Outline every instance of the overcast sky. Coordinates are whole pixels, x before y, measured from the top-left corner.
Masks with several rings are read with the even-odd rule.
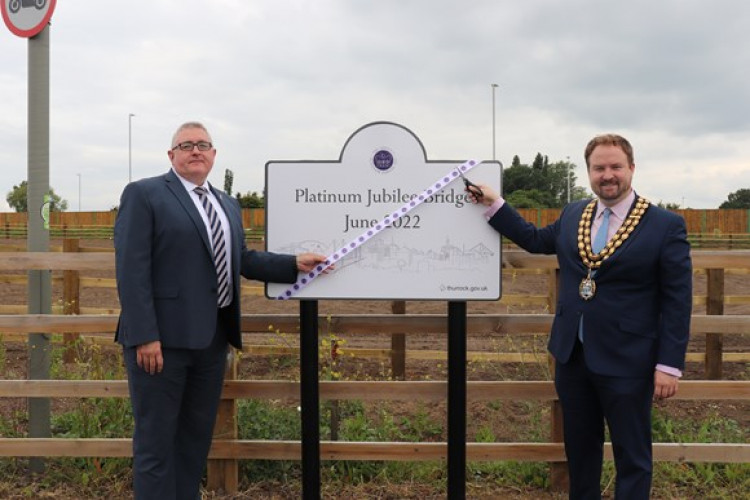
[[[175,128],[184,121],[200,120],[210,128],[218,154],[210,182],[222,188],[225,168],[235,171],[234,191],[262,191],[265,163],[270,160],[336,160],[347,138],[361,126],[374,121],[392,121],[407,127],[421,139],[430,160],[492,159],[492,83],[496,83],[496,158],[508,166],[515,154],[529,165],[538,151],[555,161],[569,159],[577,165],[578,184],[588,187],[582,150],[589,139],[600,132],[618,132],[634,144],[636,165],[634,188],[646,198],[697,208],[716,208],[733,191],[750,187],[750,3],[746,0],[632,0],[624,3],[595,0],[179,0],[58,0],[50,29],[50,185],[76,210],[92,210],[106,210],[118,204],[120,192],[128,180],[128,115],[132,117],[132,179],[162,174],[169,168],[166,152]],[[0,25],[0,210],[9,210],[4,198],[13,186],[27,178],[27,124],[28,42]]]

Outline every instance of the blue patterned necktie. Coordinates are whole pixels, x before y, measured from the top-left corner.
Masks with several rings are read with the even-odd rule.
[[[611,212],[611,209],[605,208],[603,212],[603,217],[602,222],[597,232],[594,240],[592,244],[592,252],[596,254],[600,252],[605,246],[608,240],[609,224],[609,220]],[[578,336],[579,340],[583,343],[583,316],[582,314],[579,321]],[[596,273],[595,270],[592,275]]]
[[[224,234],[218,214],[208,197],[206,189],[202,187],[196,187],[194,190],[198,196],[205,211],[210,225],[213,254],[217,274],[218,296],[217,303],[218,307],[225,307],[231,302],[229,283],[227,255]]]
[[[596,254],[600,252],[605,246],[608,240],[609,224],[609,220],[611,212],[610,208],[605,208],[603,212],[603,217],[602,222],[597,232],[596,236],[592,245],[592,251]]]

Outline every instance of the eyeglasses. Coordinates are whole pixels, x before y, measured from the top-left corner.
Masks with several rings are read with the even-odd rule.
[[[188,151],[192,152],[195,147],[197,147],[199,151],[209,151],[213,146],[211,142],[203,141],[194,142],[190,141],[185,141],[178,144],[172,148],[173,151],[177,149],[188,152]]]

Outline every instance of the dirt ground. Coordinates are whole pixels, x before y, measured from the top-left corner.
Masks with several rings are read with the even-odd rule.
[[[486,404],[469,404],[468,441],[472,440],[480,425],[489,425],[495,430],[497,441],[517,440],[517,425],[511,421],[538,419],[523,403],[509,403],[498,410],[490,412]],[[750,402],[667,401],[656,404],[675,416],[706,417],[715,413],[734,419],[745,429],[750,428]],[[473,336],[467,339],[469,351],[488,352],[545,352],[546,332],[535,335],[513,336],[495,333]],[[549,374],[545,364],[519,364],[480,362],[470,364],[467,371],[470,380],[548,380]],[[390,314],[392,302],[388,301],[319,301],[320,314]],[[543,295],[547,289],[547,275],[503,274],[503,295]],[[389,376],[388,360],[350,358],[341,360],[341,369],[345,377],[360,377],[365,373],[377,380]],[[257,296],[243,298],[242,311],[247,314],[260,313],[298,313],[299,305],[297,301],[276,301]],[[17,343],[6,343],[5,373],[0,373],[0,379],[26,378],[26,345]],[[446,376],[445,362],[412,360],[407,359],[406,376],[408,380],[444,380]],[[468,314],[547,313],[543,306],[509,307],[494,301],[468,303]],[[271,367],[273,361],[271,356],[245,356],[241,371],[241,378],[271,378],[280,374]],[[347,348],[390,348],[391,334],[352,335],[345,332],[330,332],[345,340]],[[81,307],[118,308],[115,289],[83,288],[81,295]],[[407,335],[406,349],[447,351],[446,334]],[[26,286],[3,283],[0,287],[0,305],[26,304]],[[294,345],[299,342],[295,332],[251,334],[248,343],[278,345],[280,341]],[[750,295],[750,279],[748,275],[726,273],[725,295]],[[446,314],[447,306],[445,302],[407,301],[406,314]],[[722,341],[726,352],[750,352],[750,336],[726,335]],[[750,374],[746,363],[724,363],[724,379],[747,380]],[[685,375],[686,381],[703,379],[703,366],[699,363],[689,363]],[[8,412],[23,409],[23,400],[0,399],[0,411]],[[705,275],[696,273],[694,280],[694,295],[703,295],[706,289]],[[750,305],[726,305],[724,314],[750,314]],[[704,352],[706,340],[701,336],[691,338],[689,352]],[[429,406],[429,413],[436,419],[445,419],[446,411],[444,403]],[[57,281],[53,287],[53,305],[62,304],[62,287]],[[111,248],[111,241],[83,240],[81,245]],[[114,271],[100,271],[85,276],[114,277]],[[696,306],[693,313],[705,313],[705,306]],[[407,403],[402,410],[407,415],[412,409]],[[413,407],[426,408],[419,403],[412,403]],[[5,239],[0,244],[14,243]],[[53,408],[66,403],[54,403]]]

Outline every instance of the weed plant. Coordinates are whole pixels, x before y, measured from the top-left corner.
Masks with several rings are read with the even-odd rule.
[[[750,463],[704,463],[696,462],[686,463],[656,462],[654,469],[654,483],[677,497],[723,499],[748,498],[747,494],[750,490]],[[699,419],[671,417],[665,410],[657,408],[653,411],[652,426],[655,442],[678,443],[748,443],[748,429],[743,427],[736,421],[719,415],[718,408],[714,405],[706,416]]]
[[[445,417],[442,406],[420,402],[409,402],[407,411],[401,402],[346,400],[321,404],[321,437],[343,441],[397,442],[433,442],[445,440]],[[47,460],[47,471],[44,476],[28,478],[24,459],[1,459],[0,465],[0,497],[17,496],[35,498],[64,487],[75,492],[71,497],[92,498],[128,496],[130,484],[130,459],[106,458],[64,458]],[[750,464],[656,462],[654,476],[653,498],[696,498],[727,499],[742,498],[750,488]],[[320,475],[326,490],[367,484],[371,487],[408,484],[430,489],[436,496],[445,495],[446,465],[444,461],[323,461]],[[469,414],[470,441],[485,443],[508,441],[546,442],[549,435],[549,404],[531,401],[489,401],[472,409],[480,414]],[[83,398],[57,406],[53,414],[53,437],[78,438],[119,438],[132,436],[132,416],[128,400],[116,398]],[[727,443],[748,443],[748,430],[736,421],[720,416],[718,406],[697,418],[671,417],[668,406],[654,410],[653,428],[654,442]],[[245,440],[301,440],[300,410],[295,402],[246,399],[238,402],[239,438]],[[493,462],[468,462],[467,467],[467,489],[509,488],[514,491],[549,489],[550,464],[539,462],[497,461]],[[62,363],[62,349],[53,349],[52,372],[55,378],[71,380],[117,380],[126,378],[119,351],[78,342],[74,346],[77,361],[72,365]],[[360,361],[347,358],[342,336],[328,333],[322,336],[320,347],[321,380],[391,380],[387,368],[364,370]],[[244,460],[240,462],[241,487],[252,490],[262,484],[276,485],[283,490],[297,490],[301,476],[300,461]],[[25,412],[19,410],[0,414],[0,434],[4,437],[23,437],[27,424]],[[477,371],[486,373],[492,370],[503,379],[518,379],[518,371],[502,371],[493,362],[484,361],[473,364]],[[614,466],[609,460],[603,467],[602,488],[611,495],[614,485]],[[297,361],[290,357],[278,357],[277,371],[288,373]],[[5,364],[5,349],[0,341],[0,368]],[[492,419],[492,414],[505,416],[504,420]]]
[[[9,459],[0,461],[0,475],[9,479],[8,484],[0,480],[0,496],[10,484],[15,495],[19,491],[30,499],[46,491],[56,491],[61,484],[72,487],[81,498],[94,498],[106,496],[107,492],[128,491],[130,483],[130,459],[116,458],[65,457],[45,459],[45,473],[41,475],[26,475],[26,459]],[[74,401],[69,400],[56,402],[56,407],[51,416],[51,436],[55,438],[84,439],[89,438],[123,438],[132,436],[133,422],[129,401],[121,398],[81,398]],[[64,348],[56,347],[51,350],[51,364],[50,371],[52,379],[73,380],[119,380],[125,378],[124,369],[115,352],[78,340],[71,346],[75,353],[75,362],[69,365],[62,362]],[[21,437],[26,436],[27,417],[25,412],[17,412],[9,417],[3,415],[0,419],[0,436]]]

